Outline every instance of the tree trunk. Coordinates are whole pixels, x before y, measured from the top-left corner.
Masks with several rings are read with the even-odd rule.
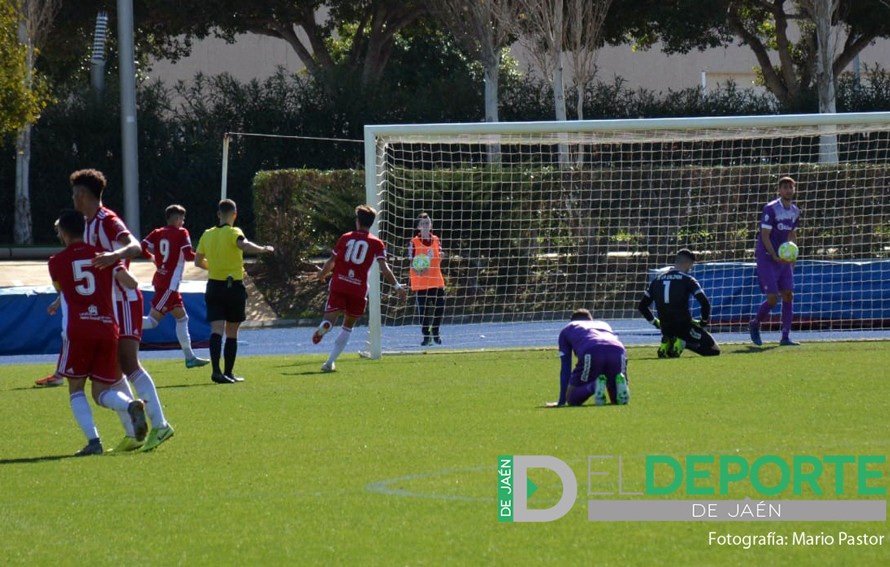
[[[555,112],[555,118],[559,121],[565,121],[567,118],[564,79],[563,53],[561,48],[558,44],[554,49],[553,55],[554,59],[552,86],[554,96]]]
[[[563,72],[563,55],[561,50],[557,49],[555,53],[555,57],[552,84],[552,88],[554,96],[555,114],[556,121],[567,121],[565,90]],[[568,143],[559,143],[559,160],[561,165],[565,165],[569,163],[570,159]],[[559,137],[565,137],[563,134]]]
[[[16,244],[29,244],[33,242],[29,181],[29,171],[31,147],[30,141],[31,125],[27,124],[18,134],[16,138],[16,177],[14,211],[14,240]],[[27,24],[23,18],[18,25],[18,31],[19,41],[28,48],[26,57],[27,73],[25,79],[25,87],[31,89],[34,58],[34,48],[28,32]]]
[[[785,107],[793,102],[793,98],[790,94],[789,87],[774,67],[769,55],[769,51],[764,43],[753,33],[746,28],[738,11],[738,7],[733,4],[729,14],[729,25],[734,34],[744,42],[753,51],[763,75],[763,79],[766,87],[780,102]]]
[[[485,122],[499,122],[499,117],[498,99],[499,97],[499,62],[496,54],[484,54],[482,63],[484,67],[484,88]]]
[[[14,210],[14,243],[19,244],[29,244],[33,243],[29,179],[29,170],[31,147],[31,125],[26,125],[18,134],[16,138],[16,176]]]
[[[584,106],[585,86],[580,84],[576,85],[576,106],[577,120],[584,120]]]
[[[813,16],[815,21],[817,45],[816,76],[820,113],[836,113],[835,77],[834,72],[834,54],[838,31],[832,24],[832,18],[836,7],[835,0],[814,0]],[[838,159],[837,134],[832,133],[820,135],[820,163],[836,163]]]
[[[787,17],[781,9],[778,13],[774,13],[776,42],[776,48],[779,58],[783,81],[784,85],[787,90],[787,94],[788,100],[793,101],[797,100],[800,92],[800,87],[795,72],[795,67],[792,52],[794,46],[791,43],[788,38],[788,22]]]
[[[497,55],[493,54],[483,53],[484,77],[485,122],[499,122],[499,110],[498,106],[499,92],[499,61]],[[488,145],[488,162],[492,164],[500,163],[501,160],[500,143],[493,143]]]
[[[579,121],[584,119],[584,98],[586,89],[585,85],[582,85],[576,82],[576,106],[577,118]],[[575,160],[579,167],[583,166],[585,154],[585,144],[579,144]]]

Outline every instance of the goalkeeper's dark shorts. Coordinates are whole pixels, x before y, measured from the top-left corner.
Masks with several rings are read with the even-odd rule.
[[[664,340],[670,340],[676,338],[683,340],[686,344],[685,348],[703,356],[715,356],[720,354],[720,349],[712,335],[700,326],[695,324],[691,319],[677,322],[661,320],[662,335]]]

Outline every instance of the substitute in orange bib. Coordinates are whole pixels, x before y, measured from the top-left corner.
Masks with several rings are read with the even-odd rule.
[[[445,281],[441,269],[442,254],[439,238],[432,233],[432,220],[426,212],[418,216],[416,225],[417,231],[409,246],[409,258],[411,262],[410,279],[411,290],[415,293],[418,314],[422,327],[423,339],[421,345],[442,344],[440,327],[444,311]]]

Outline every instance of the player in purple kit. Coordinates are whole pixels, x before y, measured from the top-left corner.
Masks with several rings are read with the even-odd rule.
[[[781,346],[796,346],[800,344],[789,338],[793,316],[793,291],[794,287],[793,268],[794,263],[783,260],[777,255],[778,248],[785,242],[796,242],[798,227],[801,211],[793,202],[797,183],[790,177],[781,177],[778,186],[778,198],[766,204],[761,215],[760,229],[755,248],[756,270],[760,287],[766,298],[749,324],[750,337],[753,343],[758,346],[763,344],[760,334],[760,324],[778,302],[780,293],[782,301],[781,321],[782,326]]]
[[[628,388],[626,367],[627,363],[625,347],[616,336],[609,324],[603,321],[594,321],[589,310],[579,309],[572,314],[569,324],[561,331],[558,342],[561,361],[559,402],[548,402],[547,407],[579,406],[592,396],[596,405],[600,406],[606,404],[606,392],[613,403],[625,406],[629,401],[630,393]],[[572,354],[577,358],[577,364],[572,371]]]

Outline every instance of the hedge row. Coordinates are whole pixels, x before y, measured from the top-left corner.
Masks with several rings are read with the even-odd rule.
[[[280,170],[259,172],[253,182],[254,205],[258,218],[263,219],[257,225],[257,233],[259,241],[274,243],[276,250],[274,266],[285,279],[295,277],[304,271],[306,264],[311,258],[328,254],[341,233],[353,228],[354,207],[364,201],[363,172],[356,170],[319,171],[315,170]]]

